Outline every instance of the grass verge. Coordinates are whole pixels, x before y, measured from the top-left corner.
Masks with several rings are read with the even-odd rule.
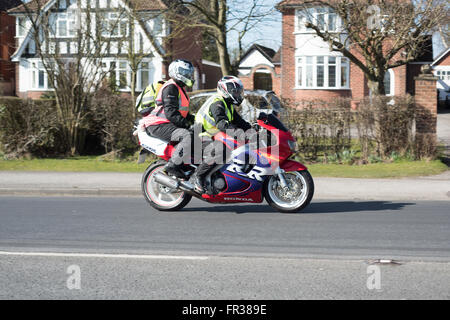
[[[311,164],[307,165],[311,173],[315,177],[337,177],[360,178],[392,178],[433,175],[441,173],[449,169],[447,166],[439,160],[431,161],[409,161],[404,160],[391,163],[379,163],[363,165],[318,164]],[[149,162],[138,165],[136,161],[109,161],[101,160],[95,157],[77,157],[79,158],[61,159],[44,159],[22,160],[0,160],[0,171],[8,171],[12,170],[21,171],[45,171],[68,172],[143,172],[149,164]]]

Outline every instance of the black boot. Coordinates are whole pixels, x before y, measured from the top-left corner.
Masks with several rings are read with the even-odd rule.
[[[193,177],[192,182],[194,185],[196,193],[197,192],[202,194],[205,193],[205,185],[204,176],[202,175],[194,174]]]
[[[179,179],[186,179],[186,176],[179,166],[176,165],[172,162],[170,161],[164,166],[163,171],[168,175],[173,176]]]

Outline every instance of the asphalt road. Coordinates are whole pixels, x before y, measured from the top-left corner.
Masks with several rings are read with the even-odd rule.
[[[314,202],[300,214],[282,214],[275,212],[267,205],[214,206],[195,200],[185,210],[175,213],[158,213],[148,206],[142,198],[70,197],[41,198],[17,197],[0,197],[0,298],[77,298],[224,299],[313,299],[320,298],[381,299],[450,298],[450,202],[326,201]],[[379,259],[397,259],[402,265],[381,265],[381,289],[371,290],[367,287],[369,261]],[[67,267],[77,265],[81,271],[81,289],[69,290],[66,285]]]

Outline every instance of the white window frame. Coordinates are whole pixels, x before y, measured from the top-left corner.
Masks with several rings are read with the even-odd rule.
[[[324,15],[324,25],[325,27],[320,30],[323,31],[327,31],[331,33],[336,33],[342,31],[342,22],[340,18],[331,8],[327,7],[313,7],[305,9],[297,9],[295,12],[294,33],[311,33],[315,34],[315,31],[309,28],[306,28],[305,23],[306,21],[310,21],[317,26],[318,16],[320,15]],[[334,22],[335,28],[331,29],[329,28],[330,16],[334,16],[335,18]],[[306,18],[300,24],[300,17]]]
[[[447,82],[445,81],[450,81],[450,70],[442,69],[436,69],[434,73],[437,78],[442,81]]]
[[[18,38],[22,38],[26,36],[27,30],[27,18],[24,16],[18,16],[16,19],[16,37]],[[21,21],[22,19],[22,23]]]
[[[137,76],[136,77],[136,83],[137,83],[136,87],[136,91],[142,92],[149,84],[153,82],[153,70],[152,65],[150,61],[145,60],[140,63],[140,64],[138,68]],[[145,83],[143,87],[142,84],[143,78],[142,80],[143,75],[143,71],[147,71],[148,73],[148,78]],[[143,69],[143,64],[147,64],[147,68]]]
[[[106,37],[115,38],[119,38],[128,37],[130,32],[129,24],[129,20],[125,17],[121,16],[119,13],[115,12],[107,12],[105,17],[104,18],[105,20],[106,30],[102,30],[102,36]],[[125,23],[125,30],[126,28],[125,34],[122,34],[122,23]],[[113,34],[112,30],[117,30],[117,34]]]
[[[395,74],[393,70],[392,69],[388,69],[386,73],[387,75],[388,73],[390,77],[390,81],[389,94],[386,94],[386,96],[394,96],[395,94]],[[386,87],[385,90],[387,89]]]
[[[115,70],[116,74],[116,84],[119,91],[130,91],[131,89],[130,85],[131,83],[131,69],[128,61],[126,60],[115,60],[116,66]],[[126,83],[124,87],[121,87],[120,80],[120,76],[121,72],[125,72],[126,78]],[[120,65],[123,63],[127,64],[125,68],[121,68]]]
[[[318,57],[324,57],[324,63],[320,65],[324,67],[324,86],[322,87],[317,86],[317,56],[307,55],[302,56],[295,56],[295,89],[320,90],[350,90],[350,63],[348,59],[342,56],[333,56],[321,55]],[[334,64],[336,76],[335,81],[336,86],[332,87],[329,86],[329,58],[332,57],[336,59]],[[307,63],[308,57],[312,59],[312,86],[306,86],[307,74],[307,65],[311,65]],[[299,69],[300,65],[302,69],[302,78],[301,85],[299,85]],[[342,75],[342,66],[345,64],[347,66],[345,75]],[[341,86],[343,76],[345,77],[347,85],[345,86]],[[302,61],[301,66],[299,63],[299,59],[303,60]]]
[[[50,37],[55,38],[74,38],[78,35],[77,34],[75,30],[76,22],[77,17],[69,12],[61,12],[57,13],[52,13],[53,17],[49,18],[54,20],[53,21],[49,22],[54,24],[54,29],[50,28],[51,32],[50,33]],[[65,35],[61,34],[60,22],[65,22],[66,26],[65,31]]]
[[[53,91],[54,89],[49,87],[48,83],[49,79],[48,80],[48,75],[42,62],[40,59],[31,59],[33,60],[29,60],[30,66],[29,70],[30,74],[30,86],[31,90],[29,91]],[[41,71],[43,75],[44,85],[43,87],[39,87],[39,79],[40,75]],[[41,63],[42,67],[39,66]]]

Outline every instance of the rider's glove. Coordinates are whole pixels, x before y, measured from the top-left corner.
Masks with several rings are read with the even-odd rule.
[[[193,125],[195,122],[195,116],[191,114],[188,114],[186,118],[187,122],[189,126]]]

